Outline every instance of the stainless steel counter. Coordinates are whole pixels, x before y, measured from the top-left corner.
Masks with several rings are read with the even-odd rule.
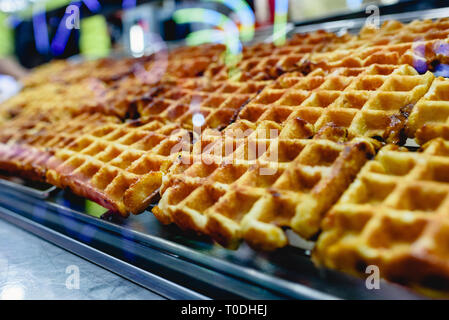
[[[56,246],[0,219],[0,299],[16,298],[21,299],[164,299],[164,298],[121,277]],[[79,274],[79,282],[76,280]]]

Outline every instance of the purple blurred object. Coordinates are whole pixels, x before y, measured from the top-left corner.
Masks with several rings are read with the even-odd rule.
[[[428,69],[427,64],[425,60],[423,59],[414,59],[413,63],[413,67],[419,72],[417,73],[424,74]]]
[[[436,66],[434,73],[435,76],[439,76],[447,78],[449,78],[449,65],[445,64],[440,64]]]

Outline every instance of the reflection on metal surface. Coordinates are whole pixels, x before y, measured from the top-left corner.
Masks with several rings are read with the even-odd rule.
[[[54,186],[44,183],[29,181],[24,180],[20,178],[13,177],[0,174],[0,185],[8,187],[19,191],[25,194],[31,195],[31,196],[42,199],[45,199],[54,191],[58,189]]]
[[[23,286],[19,285],[8,285],[4,287],[3,288],[0,293],[0,300],[23,300],[25,297],[25,290]]]
[[[315,242],[306,240],[291,230],[286,230],[286,234],[288,239],[289,245],[308,251],[312,250],[314,246]]]
[[[54,283],[61,285],[67,290],[67,277],[66,271],[69,264],[79,266],[80,274],[80,291],[86,293],[85,289],[91,288],[96,282],[104,280],[104,276],[94,274],[79,262],[74,264],[70,259],[82,257],[129,280],[170,299],[205,299],[205,297],[165,279],[129,264],[123,261],[67,236],[23,217],[7,209],[0,207],[0,218],[16,225],[68,251],[75,253],[78,256],[68,255],[60,258],[64,265],[56,268],[54,260],[49,253],[56,246],[43,242],[47,248],[39,251],[34,248],[40,243],[35,240],[25,242],[30,248],[26,247],[27,253],[18,257],[27,263],[16,264],[15,275],[8,273],[8,279],[13,278],[15,282],[19,281],[27,287],[27,298],[30,292],[34,291],[34,296],[54,293]],[[49,270],[54,272],[50,278],[50,283],[46,283],[41,277],[29,277],[27,270],[38,270],[42,274],[48,274]],[[110,281],[105,281],[102,289],[111,290],[115,295],[117,290]],[[79,223],[73,221],[70,229],[72,233],[79,228]],[[81,298],[94,299],[105,298],[101,293],[99,297],[82,296]],[[77,295],[78,290],[69,290],[74,293],[68,296],[80,299]],[[51,295],[48,299],[62,298],[60,295]],[[124,297],[111,297],[106,295],[106,299],[116,299]],[[99,241],[98,234],[102,231],[98,230],[95,241]],[[30,255],[36,255],[34,260],[30,259]],[[51,217],[51,213],[47,211],[47,218]],[[65,290],[59,292],[67,295],[67,291]],[[42,264],[50,264],[50,266],[42,267]],[[9,255],[10,260],[17,257]],[[107,239],[108,235],[106,235],[106,244],[110,243]],[[145,252],[141,246],[139,252]],[[82,225],[80,229],[84,229],[86,225]],[[24,269],[19,271],[17,266]]]
[[[10,224],[0,220],[0,241],[1,245],[0,260],[0,299],[16,299],[20,298],[27,299],[162,299],[162,297],[135,284],[126,280],[121,277],[64,250]],[[80,272],[80,282],[79,289],[67,289],[66,282],[69,276],[66,272],[68,266],[76,266]]]

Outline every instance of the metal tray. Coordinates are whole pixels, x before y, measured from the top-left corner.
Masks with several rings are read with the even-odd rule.
[[[45,199],[39,199],[23,193],[17,188],[0,188],[0,217],[112,271],[169,298],[186,298],[193,299],[216,298],[275,299],[418,299],[422,297],[400,286],[381,281],[381,290],[367,290],[364,281],[335,271],[317,269],[311,261],[308,252],[291,246],[271,253],[256,252],[244,244],[236,251],[228,250],[212,243],[206,238],[183,232],[175,226],[163,226],[148,212],[123,220],[110,215],[106,210],[91,202],[65,191],[54,192]]]
[[[0,187],[5,187],[14,189],[19,191],[25,194],[41,199],[46,199],[51,193],[57,189],[55,186],[46,183],[30,181],[25,180],[21,178],[4,175],[0,174]]]

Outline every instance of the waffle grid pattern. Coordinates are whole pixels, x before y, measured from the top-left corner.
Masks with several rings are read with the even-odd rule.
[[[0,169],[4,170],[38,180],[45,180],[45,175],[49,159],[53,156],[55,150],[61,148],[75,140],[79,135],[92,130],[106,123],[113,123],[119,121],[114,117],[106,116],[99,113],[95,114],[84,113],[74,117],[67,116],[56,121],[50,116],[46,117],[45,114],[40,114],[40,118],[35,116],[30,117],[22,115],[18,118],[15,118],[12,125],[0,131]]]
[[[445,139],[449,139],[449,97],[449,82],[446,78],[439,77],[434,80],[431,87],[424,97],[415,106],[410,116],[408,124],[410,138],[414,136],[418,143],[423,144],[432,139],[438,137],[442,137]]]
[[[349,39],[349,35],[339,37],[332,33],[321,31],[317,31],[306,34],[296,34],[283,45],[278,47],[271,43],[260,43],[244,47],[241,59],[233,68],[228,66],[222,61],[212,64],[205,72],[205,76],[213,80],[226,80],[228,79],[240,82],[245,82],[249,80],[261,81],[266,80],[272,80],[277,78],[284,73],[294,71],[300,69],[302,61],[308,55],[317,52],[326,52],[332,50]]]
[[[318,232],[321,216],[339,196],[367,159],[375,153],[373,141],[357,141],[342,143],[345,139],[344,131],[336,127],[326,128],[312,140],[313,127],[301,119],[294,118],[281,126],[270,121],[264,121],[256,125],[246,120],[239,120],[227,128],[223,133],[218,135],[214,132],[204,131],[200,140],[194,143],[192,156],[187,159],[181,158],[164,178],[161,190],[162,197],[158,205],[152,210],[162,223],[176,222],[182,228],[208,234],[224,246],[233,247],[243,238],[255,248],[272,249],[287,245],[287,239],[281,227],[289,227],[306,237],[311,237]]]
[[[434,289],[448,289],[449,270],[447,262],[447,235],[449,196],[449,143],[439,138],[427,143],[420,152],[410,152],[401,150],[396,146],[388,145],[381,149],[375,159],[365,165],[354,182],[343,195],[337,204],[330,210],[323,223],[323,232],[319,238],[314,254],[315,261],[319,264],[360,275],[364,273],[367,265],[377,265],[380,269],[382,277],[409,285],[430,286]]]
[[[379,137],[388,141],[400,142],[401,129],[405,131],[406,117],[402,122],[394,124],[403,109],[413,105],[426,93],[432,82],[434,77],[430,72],[420,76],[412,67],[405,65],[374,65],[367,68],[338,68],[328,74],[319,68],[304,77],[300,74],[290,73],[278,79],[272,86],[268,86],[257,98],[252,100],[239,114],[239,119],[244,119],[255,123],[268,120],[280,123],[298,117],[314,125],[316,132],[330,123],[347,129],[350,138],[362,136],[373,137]]]
[[[223,129],[235,118],[241,109],[267,85],[270,81],[248,81],[244,83],[237,83],[230,81],[212,81],[205,79],[190,79],[176,85],[163,86],[152,95],[144,97],[136,102],[138,111],[143,119],[158,116],[168,122],[173,122],[178,123],[184,128],[190,130],[201,128]],[[194,123],[195,116],[200,116],[199,120]]]
[[[153,121],[143,124],[138,121],[120,124],[106,124],[82,135],[74,141],[66,146],[57,150],[55,155],[48,163],[47,181],[62,188],[69,187],[77,193],[98,202],[105,207],[119,212],[125,217],[131,212],[138,213],[144,210],[150,203],[161,183],[162,174],[177,157],[177,153],[190,151],[190,134],[175,124],[167,125],[157,120]]]

